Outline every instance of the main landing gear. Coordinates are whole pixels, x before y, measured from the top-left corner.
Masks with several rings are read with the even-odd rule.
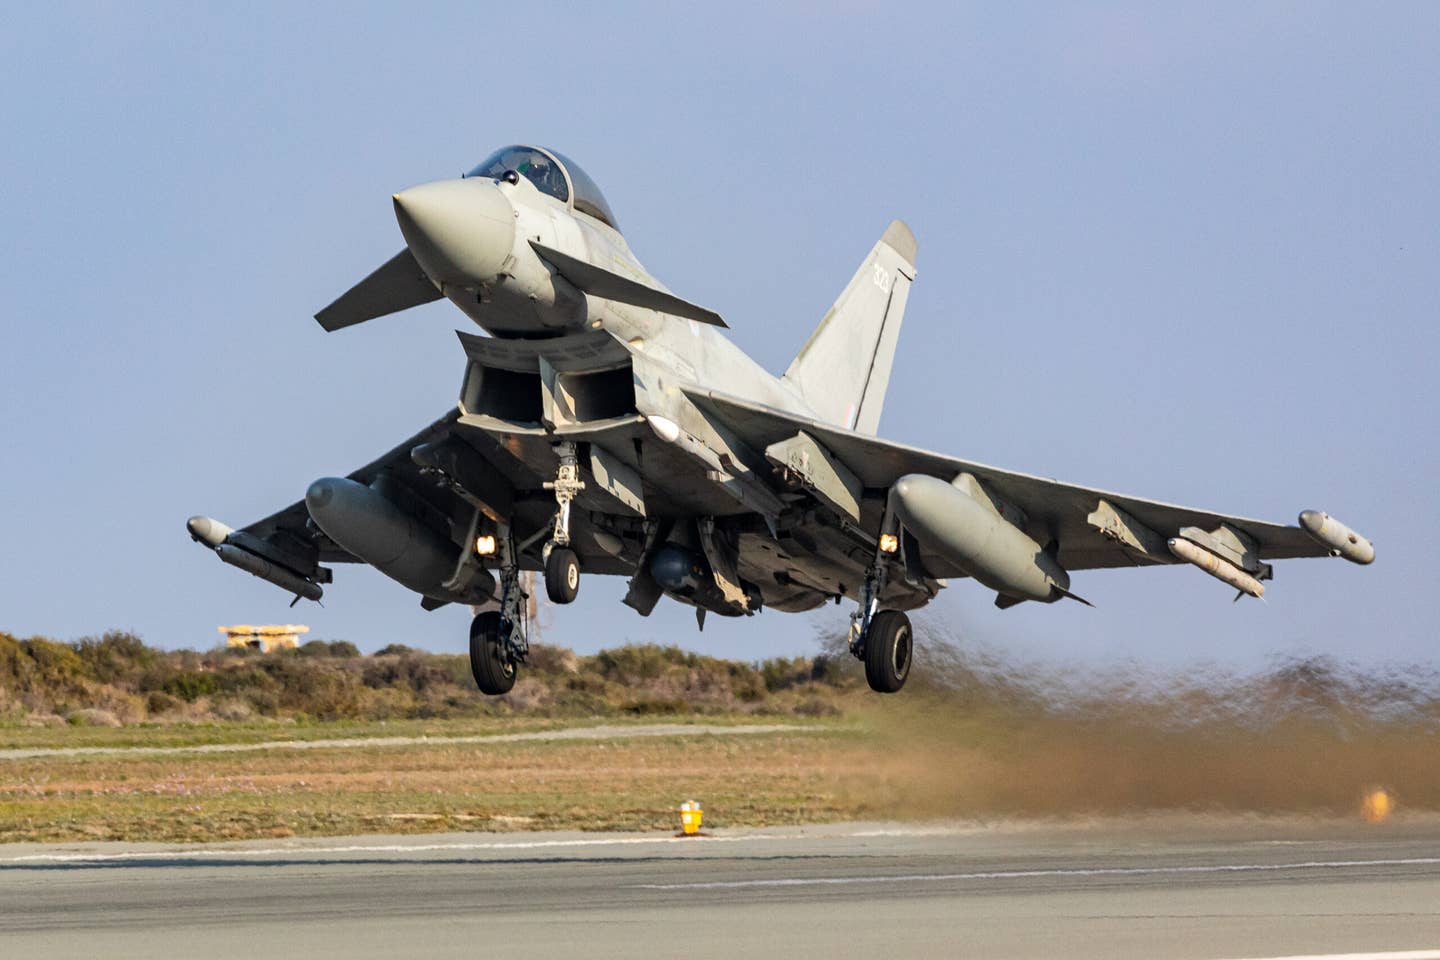
[[[480,690],[487,695],[505,694],[513,688],[520,665],[524,663],[528,654],[525,608],[527,598],[520,585],[518,553],[509,526],[502,526],[497,535],[500,609],[478,613],[473,619],[470,631],[470,659],[473,676]],[[546,589],[549,598],[557,604],[568,604],[577,597],[580,580],[580,568],[577,555],[570,545],[571,502],[586,486],[580,479],[576,444],[562,441],[554,446],[560,462],[555,481],[545,482],[545,488],[554,491],[557,505],[551,537],[543,549]]]
[[[484,611],[475,616],[471,624],[469,650],[472,673],[480,691],[488,695],[496,695],[505,693],[512,689],[518,674],[518,662],[508,655],[501,640],[506,625],[500,611]]]
[[[500,596],[498,610],[483,611],[475,615],[471,623],[469,652],[472,673],[479,689],[488,696],[508,693],[514,686],[520,665],[524,663],[529,653],[525,610],[527,598],[520,585],[518,559],[512,535],[508,526],[502,526],[497,536]]]
[[[569,525],[572,499],[585,488],[585,483],[579,479],[578,457],[575,443],[566,441],[554,445],[560,461],[556,479],[545,483],[545,488],[554,491],[557,507],[551,540],[544,546],[546,592],[550,600],[558,604],[570,604],[577,597],[580,579],[580,569],[577,554],[570,547]]]
[[[913,659],[913,634],[908,616],[903,611],[879,609],[879,596],[884,587],[885,567],[878,558],[867,574],[862,592],[860,608],[851,616],[850,652],[865,664],[866,679],[871,689],[881,693],[897,693],[906,683]]]
[[[913,640],[911,626],[907,615],[901,611],[885,610],[879,612],[873,617],[863,645],[863,653],[867,682],[873,690],[883,693],[898,692],[906,682],[913,657]]]

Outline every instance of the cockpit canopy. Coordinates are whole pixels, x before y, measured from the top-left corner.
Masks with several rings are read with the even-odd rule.
[[[498,180],[508,171],[512,170],[529,180],[538,190],[562,202],[572,203],[575,210],[593,217],[618,230],[615,218],[597,185],[576,163],[558,153],[531,146],[513,145],[500,149],[467,173],[465,177],[484,177]]]

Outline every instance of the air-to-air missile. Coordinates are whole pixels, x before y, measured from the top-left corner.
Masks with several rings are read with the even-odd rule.
[[[979,582],[1014,600],[1026,599],[1049,603],[1069,595],[1070,576],[1060,565],[1057,558],[1004,516],[996,501],[970,474],[962,474],[953,484],[924,474],[910,474],[899,479],[893,486],[893,503],[897,516],[924,547],[949,559]]]
[[[187,528],[194,540],[211,548],[222,561],[305,599],[319,601],[323,595],[322,587],[282,564],[275,546],[243,532],[235,532],[228,526],[209,517],[193,516],[187,522]],[[321,571],[328,574],[328,570],[316,567],[317,576]]]
[[[1206,573],[1248,595],[1259,598],[1264,596],[1265,588],[1260,581],[1234,564],[1199,546],[1186,539],[1177,537],[1169,539],[1167,543],[1169,550],[1178,558],[1194,565]]]
[[[215,552],[220,559],[229,564],[274,584],[289,592],[310,600],[318,601],[323,595],[322,588],[259,556],[229,544],[221,544],[215,547]]]
[[[430,597],[458,602],[483,603],[493,595],[496,580],[487,570],[475,564],[468,568],[469,578],[463,587],[453,588],[449,585],[459,568],[459,549],[447,538],[429,528],[376,489],[346,478],[321,478],[310,485],[304,499],[311,518],[327,536],[346,551],[414,591]]]
[[[1358,564],[1370,564],[1375,558],[1375,549],[1370,541],[1322,511],[1307,510],[1300,513],[1298,518],[1300,527],[1315,540],[1330,549],[1333,556],[1339,556]]]

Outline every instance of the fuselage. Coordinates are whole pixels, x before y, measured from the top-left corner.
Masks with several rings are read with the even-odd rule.
[[[783,410],[806,415],[812,413],[802,398],[781,379],[770,374],[713,326],[666,315],[657,311],[586,295],[569,284],[530,247],[533,241],[658,290],[667,290],[641,264],[618,229],[543,191],[524,176],[495,179],[478,176],[422,184],[394,195],[394,206],[401,229],[418,262],[447,299],[493,337],[542,340],[591,329],[605,330],[650,365],[665,368],[673,385],[697,385],[740,394]]]

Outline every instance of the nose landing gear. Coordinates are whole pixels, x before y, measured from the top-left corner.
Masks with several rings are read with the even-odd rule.
[[[571,503],[577,494],[585,489],[585,482],[579,479],[578,457],[575,442],[564,441],[556,444],[555,449],[560,462],[555,480],[545,482],[545,488],[554,491],[557,505],[552,538],[544,547],[546,588],[549,599],[558,604],[570,604],[578,594],[580,570],[577,554],[569,547]]]
[[[578,593],[580,574],[578,559],[574,551],[568,547],[552,546],[546,559],[545,568],[545,579],[547,594],[551,601],[560,604],[567,604],[573,601]]]

